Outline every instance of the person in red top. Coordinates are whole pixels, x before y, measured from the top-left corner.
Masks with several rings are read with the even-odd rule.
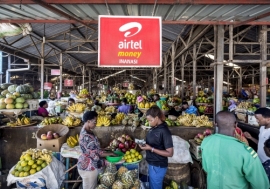
[[[48,117],[49,114],[46,108],[48,108],[48,103],[45,101],[41,101],[39,104],[40,107],[38,109],[38,114],[39,116]]]
[[[97,118],[98,114],[94,111],[87,111],[83,116],[84,125],[80,133],[79,142],[80,147],[81,151],[81,155],[79,157],[77,166],[78,170],[79,173],[82,178],[83,182],[83,189],[95,189],[97,185],[98,171],[103,165],[103,161],[99,158],[109,156],[115,156],[115,153],[103,152],[100,147],[100,144],[97,137],[95,135],[92,130],[96,127]]]

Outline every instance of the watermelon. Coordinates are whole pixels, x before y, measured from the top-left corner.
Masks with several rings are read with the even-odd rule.
[[[24,86],[28,86],[29,87],[29,91],[30,93],[34,92],[34,88],[29,84],[25,84]]]
[[[20,97],[20,93],[16,92],[14,92],[13,95],[17,97]]]
[[[6,98],[9,98],[16,99],[16,96],[10,93],[7,93],[6,96]]]
[[[22,97],[18,97],[20,98],[16,98],[16,103],[24,103],[25,101],[26,100]]]
[[[23,103],[16,103],[15,106],[16,109],[22,109],[24,107]]]
[[[5,90],[8,89],[9,86],[14,84],[8,83],[3,83],[5,84],[1,84],[0,87],[1,88]]]
[[[0,103],[4,103],[5,102],[5,98],[1,98],[0,101]]]
[[[30,92],[30,87],[27,85],[21,85],[16,88],[16,92],[23,94],[26,94]]]
[[[15,108],[14,104],[7,104],[6,107],[6,109],[14,109]]]
[[[8,90],[10,93],[14,93],[16,91],[17,85],[15,83],[14,85],[10,85],[8,88]]]
[[[40,98],[40,94],[39,96],[38,92],[34,92],[32,93],[33,99],[39,99]]]
[[[6,109],[6,103],[2,102],[0,102],[0,109]]]
[[[24,97],[24,99],[33,99],[33,96],[30,94],[21,94],[21,97]]]
[[[23,105],[23,108],[28,108],[29,106],[29,104],[25,102]]]
[[[5,90],[1,92],[2,97],[3,96],[6,96],[7,93],[9,93],[8,90]]]

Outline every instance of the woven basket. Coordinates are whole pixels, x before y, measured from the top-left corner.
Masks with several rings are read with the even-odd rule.
[[[141,112],[145,114],[146,112],[149,108],[138,108]]]

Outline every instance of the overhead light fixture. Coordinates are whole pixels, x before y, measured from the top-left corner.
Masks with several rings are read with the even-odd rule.
[[[222,82],[227,85],[231,85],[232,84],[224,81]],[[212,79],[214,79],[213,77]]]
[[[131,75],[129,76],[135,79],[137,79],[141,81],[146,82],[146,81],[135,76]]]
[[[96,81],[100,81],[105,80],[111,77],[119,74],[126,71],[127,70],[123,70],[121,71],[120,71],[105,77],[98,80]]]
[[[182,82],[182,81],[181,79],[174,77],[175,79]],[[183,81],[184,83],[187,81]],[[169,77],[171,77],[170,75]]]
[[[229,63],[228,63],[225,65],[236,68],[241,68],[239,66],[231,62]]]
[[[226,64],[225,65],[235,68],[241,68],[239,66],[231,62],[227,63],[229,62],[225,60],[222,61]],[[204,56],[210,59],[214,60],[214,55],[210,54],[205,54]]]

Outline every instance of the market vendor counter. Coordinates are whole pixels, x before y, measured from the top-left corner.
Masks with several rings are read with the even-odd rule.
[[[36,148],[37,144],[37,140],[36,139],[35,134],[39,128],[35,126],[28,126],[30,127],[10,128],[11,127],[0,128],[0,155],[2,162],[3,169],[9,169],[16,164],[22,152],[30,148]],[[102,148],[107,147],[112,139],[116,136],[120,136],[123,134],[129,134],[132,138],[145,139],[146,137],[147,131],[140,127],[138,127],[134,130],[128,126],[110,126],[108,127],[96,127],[94,132],[99,139]],[[190,139],[194,138],[197,133],[201,133],[207,128],[203,127],[195,128],[197,127],[184,127],[181,126],[177,127],[168,127],[173,135],[176,135],[188,141]],[[81,127],[70,128],[68,135],[74,135],[80,133],[81,128]]]

